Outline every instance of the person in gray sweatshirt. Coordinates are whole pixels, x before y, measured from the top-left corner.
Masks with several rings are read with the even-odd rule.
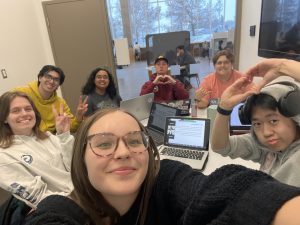
[[[232,158],[241,158],[260,163],[260,169],[269,174],[281,182],[300,187],[300,106],[299,102],[300,94],[300,90],[297,83],[300,79],[300,63],[294,61],[282,59],[270,59],[263,61],[247,71],[246,74],[224,91],[217,109],[218,112],[214,122],[211,141],[212,149],[224,156],[228,156]],[[230,136],[228,126],[231,112],[234,106],[243,101],[245,101],[243,106],[239,110],[239,115],[240,119],[243,124],[251,124],[251,128],[250,133],[241,135],[234,135]],[[264,78],[258,83],[252,83],[253,76],[260,76]],[[289,76],[295,80],[287,78],[276,80],[275,79],[282,75]]]

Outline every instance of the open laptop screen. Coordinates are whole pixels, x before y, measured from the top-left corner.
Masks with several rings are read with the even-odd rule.
[[[121,101],[120,106],[121,109],[123,109],[132,114],[139,120],[141,120],[145,119],[149,117],[150,111],[153,101],[154,97],[154,93],[150,93],[145,95],[140,96],[130,99],[123,101]]]
[[[155,129],[161,132],[164,132],[165,125],[165,121],[167,116],[174,116],[179,115],[180,111],[178,109],[162,104],[157,103],[153,103],[152,105],[147,127],[150,127]]]
[[[165,136],[165,140],[164,144],[169,146],[180,147],[186,147],[194,149],[208,150],[209,141],[210,125],[210,119],[195,118],[173,117],[169,117],[166,119]]]
[[[245,125],[241,124],[239,117],[238,111],[240,106],[244,105],[242,104],[244,103],[240,103],[238,104],[233,108],[230,118],[230,130],[233,131],[246,130],[244,131],[249,130],[250,130],[251,126],[252,125]]]

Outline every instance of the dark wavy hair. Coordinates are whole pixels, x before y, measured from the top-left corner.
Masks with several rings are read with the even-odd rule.
[[[90,127],[97,121],[104,116],[119,111],[128,114],[134,118],[139,125],[140,129],[146,133],[147,133],[146,128],[131,114],[121,109],[112,108],[108,108],[96,112],[96,113],[86,119],[80,126],[77,132],[73,148],[73,154],[71,166],[71,176],[74,187],[74,190],[71,194],[71,198],[80,205],[90,218],[89,224],[102,225],[105,219],[109,217],[110,223],[108,224],[116,224],[120,218],[120,215],[115,208],[112,207],[109,202],[107,202],[101,193],[92,186],[88,175],[85,158],[85,153],[87,149],[87,138]],[[139,196],[141,200],[138,217],[140,224],[144,224],[146,218],[149,200],[151,196],[153,185],[154,185],[156,176],[159,170],[160,163],[158,150],[154,142],[150,136],[149,139],[149,148],[148,146],[149,161],[147,173],[140,190]]]
[[[38,78],[42,77],[47,73],[53,71],[57,72],[59,75],[60,81],[60,85],[62,85],[65,79],[65,75],[63,71],[63,70],[58,67],[51,65],[45,65],[45,67],[44,65],[38,74]],[[38,81],[38,86],[40,83],[40,81]]]
[[[33,102],[25,93],[17,91],[9,91],[1,95],[0,100],[1,109],[0,112],[0,147],[3,148],[9,148],[12,144],[13,140],[13,136],[14,134],[6,120],[10,112],[10,106],[12,101],[17,97],[21,97],[27,99],[31,105],[35,114],[36,120],[36,122],[33,128],[33,131],[37,137],[38,138],[43,140],[44,139],[48,137],[45,133],[40,130],[39,126],[41,122],[41,118],[40,114],[35,106]]]
[[[89,76],[86,83],[83,87],[82,90],[82,94],[84,95],[88,95],[94,92],[95,88],[96,88],[95,83],[95,78],[97,73],[101,70],[105,71],[108,75],[109,79],[109,84],[106,90],[106,91],[112,100],[115,96],[116,96],[117,92],[113,77],[111,73],[105,68],[101,67],[98,67],[92,71]]]

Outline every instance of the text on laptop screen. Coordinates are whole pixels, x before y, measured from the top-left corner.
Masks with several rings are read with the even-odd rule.
[[[182,118],[168,118],[167,121],[165,134],[166,136],[166,144],[170,145],[181,146],[188,146],[193,148],[202,149],[208,149],[209,131],[209,121],[206,120]]]
[[[151,121],[151,126],[154,126],[161,129],[163,132],[165,125],[165,121],[167,116],[175,116],[177,111],[177,109],[167,106],[160,104],[156,104],[154,105],[155,109],[153,110],[152,111],[149,119],[153,121]]]

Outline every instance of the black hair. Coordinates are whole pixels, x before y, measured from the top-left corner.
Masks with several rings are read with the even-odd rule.
[[[185,50],[185,49],[184,45],[179,45],[179,47],[178,45],[176,49]]]
[[[65,79],[65,75],[63,71],[60,68],[53,65],[45,65],[45,67],[44,65],[38,74],[38,79],[42,77],[47,73],[53,71],[57,72],[59,75],[60,81],[60,85],[62,85]],[[40,83],[40,81],[38,80],[38,86]]]
[[[95,88],[96,88],[95,83],[95,78],[97,73],[101,70],[106,71],[108,75],[109,79],[109,84],[106,90],[106,93],[108,93],[109,97],[112,99],[116,96],[117,92],[113,78],[111,73],[106,69],[102,67],[98,67],[92,71],[89,76],[85,85],[83,86],[82,90],[82,94],[84,95],[88,95],[94,92]]]
[[[254,108],[259,107],[264,109],[268,109],[273,111],[277,111],[278,107],[278,103],[276,99],[270,95],[265,93],[260,93],[256,95],[252,95],[248,100],[247,98],[247,103],[249,107],[249,115],[252,121],[252,116]]]

